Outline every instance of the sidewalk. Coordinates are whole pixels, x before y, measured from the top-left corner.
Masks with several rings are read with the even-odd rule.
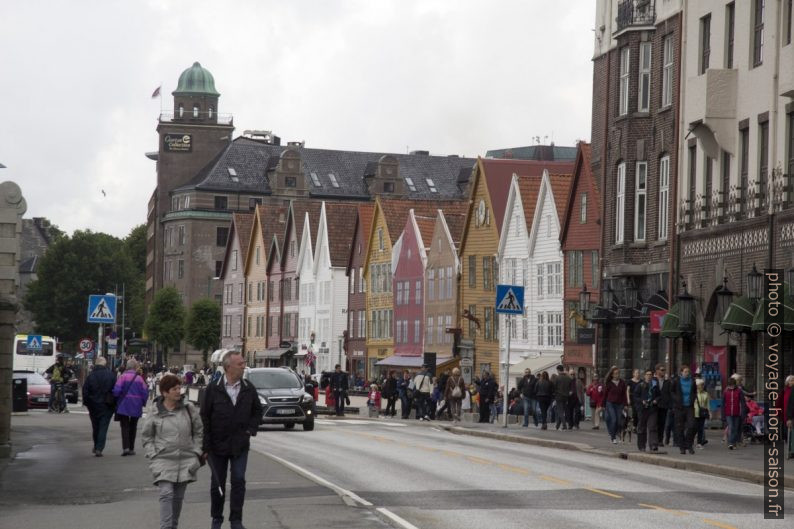
[[[136,440],[136,456],[122,457],[118,423],[111,422],[105,456],[99,459],[91,454],[91,430],[88,414],[78,412],[83,408],[71,406],[76,412],[65,415],[56,415],[38,412],[12,416],[11,439],[15,457],[0,462],[0,529],[38,529],[46,527],[78,527],[85,529],[139,529],[143,527],[159,527],[158,492],[152,481],[140,442]],[[269,527],[300,528],[319,526],[369,529],[391,527],[370,510],[347,505],[336,493],[299,475],[267,457],[251,452],[248,463],[244,523],[249,529]],[[188,486],[180,526],[186,528],[209,527],[209,470],[205,467],[199,471],[199,480]],[[262,431],[258,435],[279,435],[280,431]],[[225,513],[228,519],[228,500]]]

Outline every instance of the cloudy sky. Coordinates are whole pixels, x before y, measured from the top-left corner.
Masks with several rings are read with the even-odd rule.
[[[399,152],[422,149],[438,154],[479,155],[489,149],[533,144],[535,135],[562,146],[590,138],[592,30],[596,9],[592,0],[400,0],[234,1],[100,0],[0,1],[0,90],[3,112],[0,140],[0,179],[19,182],[28,204],[27,216],[45,216],[64,230],[89,229],[123,236],[145,220],[147,202],[156,182],[154,163],[143,156],[157,147],[156,122],[162,101],[149,96],[162,83],[163,107],[169,110],[179,74],[197,60],[213,73],[220,96],[219,113],[233,113],[237,136],[247,129],[271,130],[285,141],[305,140],[308,147]]]

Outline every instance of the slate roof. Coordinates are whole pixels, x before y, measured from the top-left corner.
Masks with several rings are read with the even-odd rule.
[[[400,154],[333,150],[329,149],[296,148],[273,145],[243,137],[238,137],[188,183],[176,190],[196,189],[209,191],[246,192],[273,194],[267,175],[268,170],[275,168],[283,151],[291,148],[300,152],[307,188],[311,197],[342,198],[366,200],[370,198],[364,176],[368,174],[374,174],[379,159],[386,154],[398,159],[400,176],[412,178],[416,191],[412,191],[405,185],[406,198],[430,200],[461,198],[466,187],[458,184],[461,174],[471,170],[475,159],[452,156],[435,156],[419,154]],[[431,178],[438,192],[432,193],[426,178]],[[321,186],[315,186],[311,177],[312,172],[316,173]],[[239,182],[234,182],[229,172],[230,167],[234,169]],[[332,186],[329,174],[334,175],[340,187]]]
[[[577,154],[577,147],[570,147],[550,145],[536,145],[530,146],[488,150],[486,154],[486,158],[509,159],[532,160],[561,161],[574,161]]]
[[[513,174],[520,176],[542,176],[544,168],[548,170],[550,174],[569,174],[573,171],[574,162],[518,160],[481,159],[486,183],[490,197],[497,229],[501,233],[506,206]]]
[[[465,227],[466,218],[466,214],[458,214],[444,211],[444,217],[453,242],[458,250],[460,249],[460,244],[462,240]]]
[[[393,199],[380,199],[381,206],[386,222],[390,238],[393,244],[398,240],[407,221],[409,210],[413,208],[415,216],[424,216],[428,217],[435,216],[437,210],[441,209],[446,213],[448,211],[452,213],[462,214],[466,212],[468,208],[468,201],[424,201]]]
[[[326,218],[328,235],[329,253],[332,267],[339,267],[346,266],[349,257],[354,235],[351,231],[355,225],[358,210],[349,204],[326,202]]]
[[[38,256],[33,256],[28,258],[21,261],[19,267],[19,273],[24,274],[26,273],[31,274],[36,272],[38,261]]]
[[[436,221],[436,215],[432,216],[427,216],[417,215],[415,211],[415,218],[417,226],[418,227],[424,248],[429,251],[432,244],[432,240]]]

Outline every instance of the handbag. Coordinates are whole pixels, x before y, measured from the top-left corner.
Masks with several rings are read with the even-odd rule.
[[[114,410],[114,421],[120,421],[120,416],[115,408],[123,401],[127,394],[131,386],[134,382],[137,377],[138,377],[137,373],[126,385],[122,393],[119,398],[115,401]]]
[[[458,381],[455,385],[451,393],[452,398],[453,398],[457,399],[462,398],[462,391],[460,388],[460,380],[458,380]]]

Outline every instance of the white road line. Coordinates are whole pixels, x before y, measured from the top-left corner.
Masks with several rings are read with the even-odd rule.
[[[265,451],[257,447],[251,447],[257,452],[276,461],[306,478],[332,490],[343,498],[349,498],[364,506],[373,507],[372,503],[362,498],[356,494],[333,483],[293,463]],[[378,507],[375,510],[404,529],[420,529],[409,522],[386,508]]]

